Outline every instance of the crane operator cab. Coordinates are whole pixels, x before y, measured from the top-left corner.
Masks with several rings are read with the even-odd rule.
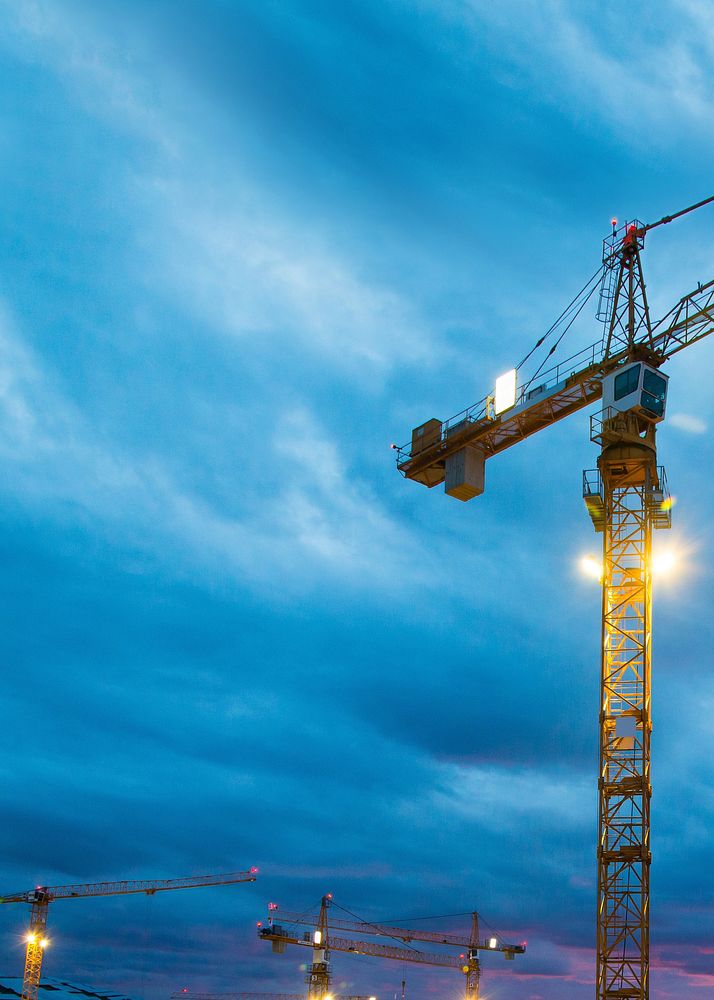
[[[604,409],[617,413],[633,413],[647,424],[656,424],[664,419],[665,413],[668,377],[655,368],[643,362],[633,362],[605,376],[602,383],[602,400]]]

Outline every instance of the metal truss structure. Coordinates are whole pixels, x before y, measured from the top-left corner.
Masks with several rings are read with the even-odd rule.
[[[598,893],[597,950],[597,1000],[645,1000],[649,995],[649,909],[650,837],[651,636],[652,572],[651,546],[656,506],[651,499],[660,495],[654,443],[655,428],[650,428],[647,441],[620,431],[615,420],[604,432],[604,447],[599,461],[604,509],[602,598],[603,602],[600,699]]]
[[[652,530],[671,526],[671,507],[663,471],[656,465],[655,424],[664,417],[664,387],[659,408],[643,413],[641,402],[605,408],[591,420],[591,439],[602,446],[596,473],[584,473],[584,499],[596,531],[603,533],[600,733],[596,1000],[649,1000],[650,814]],[[448,494],[466,502],[484,492],[484,460],[604,396],[604,384],[611,388],[632,369],[644,366],[665,386],[656,370],[674,354],[714,332],[714,281],[698,285],[655,324],[651,323],[640,256],[646,233],[714,201],[714,196],[646,226],[636,221],[617,229],[604,241],[599,316],[607,324],[601,341],[541,375],[541,369],[516,392],[516,368],[512,372],[513,398],[498,406],[498,390],[446,422],[433,418],[413,430],[411,444],[396,448],[398,470],[406,477],[431,488],[443,481]],[[624,400],[625,389],[613,400]]]
[[[313,961],[308,967],[306,981],[308,985],[308,1000],[323,1000],[331,995],[330,951],[338,951],[399,961],[456,969],[465,976],[464,1000],[479,1000],[480,966],[479,951],[501,952],[508,961],[527,950],[525,944],[506,943],[496,936],[480,941],[478,913],[472,912],[470,934],[422,929],[408,929],[380,923],[330,918],[328,927],[328,909],[332,902],[332,896],[323,896],[317,922],[309,914],[284,911],[275,904],[270,904],[270,922],[268,928],[258,923],[258,934],[261,939],[270,940],[275,953],[284,953],[287,944],[313,948]],[[423,952],[415,948],[333,936],[331,928],[355,932],[372,937],[386,937],[407,943],[415,941],[425,942],[466,949],[459,955]],[[282,926],[282,921],[288,924],[314,927],[313,931],[300,934],[294,927],[289,930]]]
[[[117,881],[88,884],[73,884],[53,887],[41,886],[31,890],[0,896],[0,903],[27,903],[31,904],[30,923],[26,939],[26,952],[22,994],[22,1000],[37,1000],[41,976],[43,954],[47,943],[46,932],[49,904],[57,900],[144,893],[150,895],[160,892],[181,889],[232,884],[256,881],[258,868],[252,868],[246,871],[214,875],[192,876],[175,879]]]

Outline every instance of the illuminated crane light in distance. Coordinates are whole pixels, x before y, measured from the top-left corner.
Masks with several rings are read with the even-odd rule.
[[[493,937],[489,939],[489,948],[494,949],[498,946],[498,942],[497,938]]]
[[[511,370],[498,377],[496,381],[494,400],[494,410],[497,415],[513,406],[516,401],[516,376],[517,378],[516,368]]]
[[[319,930],[315,930],[313,937],[313,943],[316,945],[320,945],[322,942],[322,932]],[[324,1000],[328,1000],[327,995]]]

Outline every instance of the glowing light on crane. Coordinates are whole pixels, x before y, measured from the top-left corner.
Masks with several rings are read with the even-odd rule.
[[[591,555],[584,555],[580,560],[579,564],[582,574],[585,576],[598,581],[602,579],[603,571],[602,561]]]
[[[650,564],[650,568],[653,574],[659,577],[666,577],[674,575],[681,564],[680,554],[672,548],[652,553]],[[603,574],[603,566],[602,561],[591,555],[583,555],[579,561],[579,565],[582,575],[598,582],[602,580]]]
[[[494,406],[494,410],[497,415],[514,405],[516,401],[516,393],[517,389],[516,380],[517,374],[515,369],[512,369],[497,378],[495,387]]]
[[[672,549],[667,549],[653,554],[651,564],[652,572],[660,576],[667,576],[671,575],[676,571],[679,562],[677,554]]]

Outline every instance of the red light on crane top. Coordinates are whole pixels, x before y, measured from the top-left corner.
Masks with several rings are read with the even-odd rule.
[[[250,868],[250,873],[253,874],[257,874],[259,871],[258,867],[253,866],[253,867]]]
[[[331,900],[333,898],[333,894],[332,893],[328,893],[326,897],[326,898]]]
[[[617,219],[618,218],[614,217],[611,219],[611,223],[614,229],[617,225]]]
[[[263,925],[261,921],[258,921],[256,924],[257,928],[261,928]]]
[[[277,903],[269,902],[268,907],[268,911],[273,911],[278,909],[278,905]]]

